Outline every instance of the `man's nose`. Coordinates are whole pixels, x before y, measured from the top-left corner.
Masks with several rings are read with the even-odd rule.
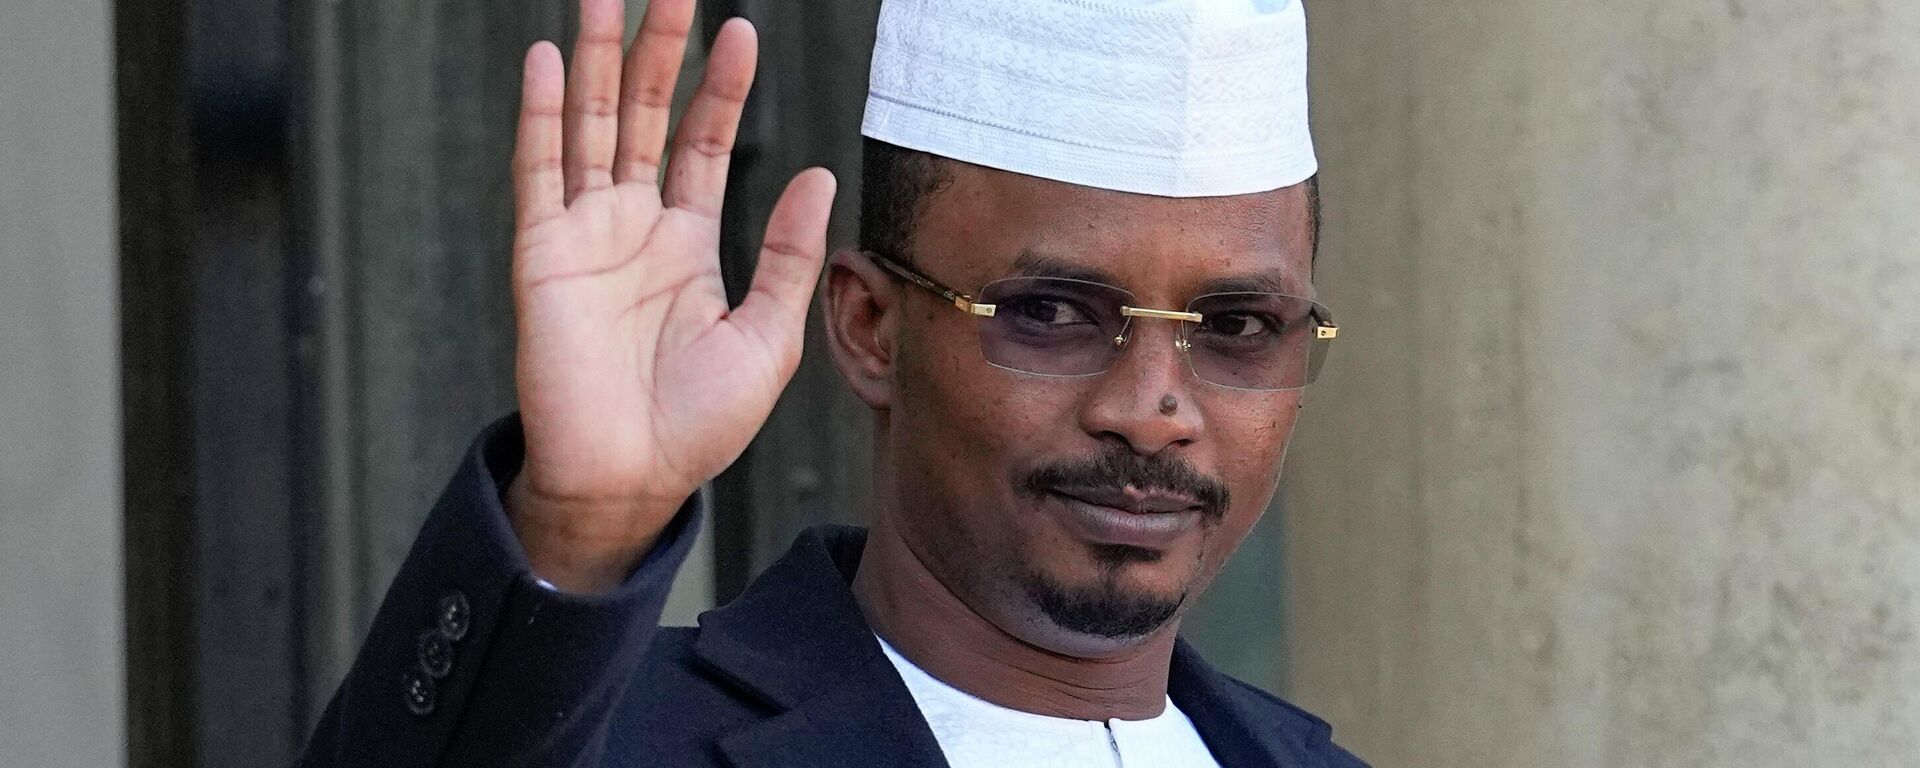
[[[1204,415],[1192,396],[1196,383],[1186,356],[1181,323],[1167,320],[1135,318],[1130,324],[1118,358],[1110,369],[1097,377],[1080,412],[1081,425],[1089,434],[1121,438],[1139,455],[1153,455],[1174,446],[1192,443],[1199,438]]]

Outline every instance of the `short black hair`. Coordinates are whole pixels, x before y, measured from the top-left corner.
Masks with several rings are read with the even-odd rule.
[[[860,211],[860,248],[906,261],[912,261],[912,230],[927,197],[950,184],[952,179],[944,158],[863,136]],[[1317,174],[1306,181],[1315,262],[1319,247],[1321,223],[1321,204]]]
[[[860,199],[860,248],[905,261],[912,261],[912,228],[927,198],[951,182],[952,178],[943,158],[864,136]]]
[[[1308,178],[1305,183],[1308,200],[1310,223],[1310,230],[1309,234],[1312,239],[1312,247],[1310,255],[1310,277],[1312,268],[1317,265],[1317,258],[1320,248],[1322,229],[1322,208],[1319,179],[1317,173]]]

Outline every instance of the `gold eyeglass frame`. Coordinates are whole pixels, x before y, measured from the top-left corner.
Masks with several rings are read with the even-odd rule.
[[[996,304],[978,302],[975,297],[947,286],[902,261],[878,252],[863,251],[879,265],[901,278],[941,297],[960,310],[979,317],[993,317],[997,310]],[[1197,312],[1136,307],[1122,305],[1119,312],[1122,316],[1160,319],[1197,324],[1204,320],[1203,314]],[[1337,337],[1340,328],[1332,322],[1331,313],[1324,305],[1309,300],[1313,308],[1313,318],[1316,323],[1315,340],[1330,341]],[[1175,346],[1183,352],[1189,351],[1190,345],[1184,333],[1176,336]],[[1125,330],[1113,339],[1115,346],[1123,346],[1130,340]]]

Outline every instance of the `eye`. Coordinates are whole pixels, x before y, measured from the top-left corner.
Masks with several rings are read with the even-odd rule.
[[[1008,308],[1020,319],[1033,324],[1048,326],[1064,326],[1093,323],[1093,318],[1077,303],[1065,299],[1043,296],[1032,296],[1017,299],[1011,302]]]
[[[1243,311],[1232,311],[1205,315],[1200,327],[1203,332],[1232,337],[1245,338],[1279,330],[1281,325],[1278,319],[1266,314]]]

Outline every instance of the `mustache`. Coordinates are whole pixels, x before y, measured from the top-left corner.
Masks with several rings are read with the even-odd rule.
[[[1164,492],[1190,496],[1200,502],[1202,515],[1213,520],[1223,516],[1230,502],[1230,494],[1224,482],[1198,470],[1184,460],[1172,457],[1148,457],[1117,447],[1096,455],[1045,464],[1029,472],[1020,483],[1020,489],[1031,496],[1044,498],[1055,489],[1065,487],[1123,488],[1129,486],[1149,492]]]

